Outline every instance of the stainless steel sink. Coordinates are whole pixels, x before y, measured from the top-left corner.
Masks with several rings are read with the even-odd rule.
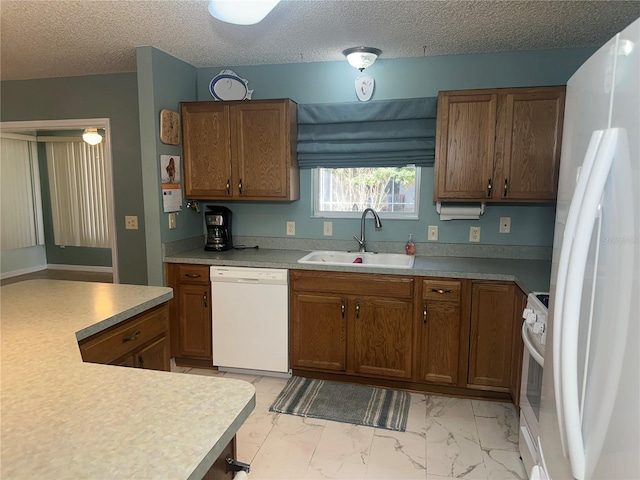
[[[402,254],[363,252],[319,251],[313,251],[298,260],[298,263],[305,264],[328,265],[363,267],[379,267],[408,269],[412,268],[415,260],[414,256]]]

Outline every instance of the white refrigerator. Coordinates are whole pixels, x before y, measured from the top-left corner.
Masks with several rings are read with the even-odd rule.
[[[640,479],[640,231],[640,20],[636,20],[594,54],[568,81],[554,242],[546,352],[543,377],[538,444],[541,458],[530,474],[530,478],[572,479]]]

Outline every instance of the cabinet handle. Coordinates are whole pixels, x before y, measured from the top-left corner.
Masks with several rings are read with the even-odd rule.
[[[136,331],[132,336],[121,339],[123,344],[132,341],[134,341],[139,338],[139,337],[141,333],[140,331]]]
[[[207,301],[208,300],[207,297],[207,293],[206,290],[203,294],[204,309],[205,308],[209,307],[208,306]]]
[[[359,319],[360,317],[360,304],[358,303],[356,303],[356,319]]]
[[[139,354],[138,359],[139,368],[145,368],[144,364],[144,360],[141,354],[140,356]]]
[[[230,179],[227,179],[226,186],[227,194],[230,195],[231,195],[230,184]]]
[[[423,306],[423,322],[426,326],[427,322],[427,306],[425,303]]]
[[[487,192],[487,197],[490,198],[491,198],[492,194],[492,179],[490,178],[488,179]]]
[[[432,289],[432,293],[444,294],[448,294],[452,293],[452,290],[436,289]]]
[[[507,197],[508,191],[508,179],[505,179],[504,182],[504,190],[503,197]]]
[[[197,278],[201,277],[201,274],[186,274],[184,275],[188,278]]]
[[[243,193],[242,191],[243,187],[242,183],[242,179],[240,179],[239,182],[238,186],[239,190],[240,195],[241,194]]]
[[[341,315],[343,320],[345,317],[345,313],[346,307],[345,300],[343,299],[341,299]]]

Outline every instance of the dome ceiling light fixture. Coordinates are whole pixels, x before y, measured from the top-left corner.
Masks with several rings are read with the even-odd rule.
[[[96,145],[102,142],[103,138],[98,132],[96,128],[88,128],[85,129],[82,137],[84,141],[90,145]]]
[[[347,49],[342,52],[348,60],[349,64],[361,71],[370,66],[375,62],[377,58],[382,52],[380,49],[369,47],[353,47]]]
[[[210,0],[208,7],[210,15],[217,19],[227,23],[242,25],[253,25],[258,23],[264,19],[281,0]]]

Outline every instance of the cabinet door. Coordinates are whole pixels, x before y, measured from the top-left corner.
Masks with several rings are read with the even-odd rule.
[[[159,339],[140,350],[135,353],[135,367],[142,368],[165,371],[170,371],[169,356],[169,343],[166,336]]]
[[[512,400],[515,405],[519,407],[521,383],[524,346],[521,333],[523,319],[522,314],[527,302],[527,296],[518,288],[516,288],[514,303],[513,321],[514,325],[512,336],[512,365],[510,380],[510,391]]]
[[[178,292],[179,318],[179,336],[178,345],[180,357],[185,357],[212,360],[212,325],[210,293],[210,284],[202,285],[180,284]]]
[[[355,372],[367,375],[402,378],[411,378],[411,365],[413,356],[412,341],[413,306],[411,300],[405,300],[381,297],[369,297],[359,296],[354,301],[354,319],[353,323],[354,339],[353,366]]]
[[[346,300],[339,295],[306,293],[294,293],[291,299],[291,363],[294,368],[309,368],[333,371],[345,371],[346,367]]]
[[[434,172],[435,180],[434,199],[483,200],[494,197],[493,172],[495,157],[496,119],[497,111],[497,94],[460,94],[460,92],[440,92],[438,100],[437,137],[435,168]]]
[[[229,106],[216,102],[194,102],[182,104],[183,153],[185,194],[186,198],[211,199],[227,199],[232,193],[230,127]]]
[[[563,87],[538,88],[520,93],[510,93],[505,96],[503,126],[499,127],[504,136],[502,152],[502,175],[496,177],[495,194],[507,200],[556,201],[557,193],[565,95],[564,86]]]
[[[458,376],[461,310],[460,301],[461,283],[457,281],[447,281],[423,280],[422,310],[420,314],[420,322],[417,326],[420,339],[420,350],[418,362],[419,372],[419,380],[425,382],[453,385],[457,384]]]
[[[247,103],[233,106],[233,116],[232,141],[235,148],[234,157],[235,181],[234,188],[240,198],[287,199],[290,170],[291,140],[289,130],[287,103],[280,101],[276,102]]]
[[[509,392],[512,358],[512,340],[514,321],[513,317],[514,307],[514,284],[487,282],[474,282],[472,286],[472,294],[468,386],[478,388],[505,392]]]

